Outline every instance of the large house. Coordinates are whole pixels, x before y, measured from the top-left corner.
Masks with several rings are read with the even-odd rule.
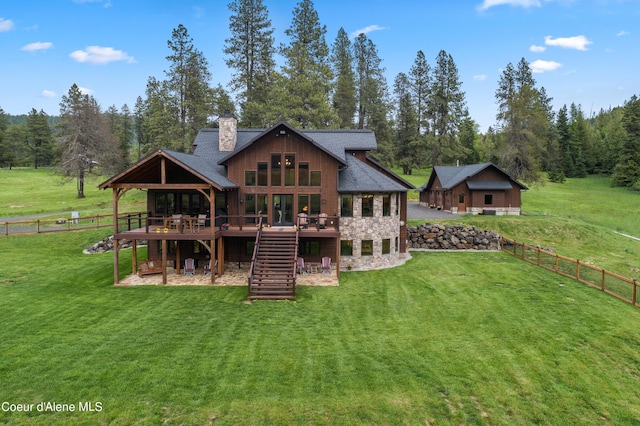
[[[420,204],[427,207],[440,209],[454,213],[488,214],[497,215],[519,215],[521,210],[521,191],[529,189],[493,163],[478,164],[459,166],[434,166],[429,179],[426,184],[419,188],[420,194]]]
[[[383,268],[401,264],[406,254],[406,214],[407,192],[413,186],[369,157],[366,153],[377,148],[375,136],[371,130],[299,130],[282,121],[268,129],[237,129],[237,120],[229,115],[219,117],[219,128],[202,129],[195,139],[193,155],[161,149],[147,156],[131,167],[101,184],[102,189],[113,188],[114,237],[134,240],[134,265],[132,273],[136,271],[135,250],[137,240],[148,240],[148,257],[162,273],[165,283],[167,263],[180,270],[187,258],[213,270],[211,278],[223,273],[228,262],[249,264],[249,297],[262,297],[258,287],[286,279],[288,288],[295,290],[295,275],[300,272],[301,261],[329,267],[339,275],[340,270]],[[130,189],[147,190],[147,213],[139,217],[118,215],[118,200]],[[116,249],[114,256],[114,283],[119,281],[119,255]],[[281,289],[289,299],[296,294]],[[264,291],[264,297],[281,294],[274,290],[271,295]]]

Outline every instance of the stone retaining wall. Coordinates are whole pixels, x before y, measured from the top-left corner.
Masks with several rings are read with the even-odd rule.
[[[411,227],[407,229],[407,249],[453,250],[500,250],[500,235],[493,231],[481,230],[473,226],[430,224],[426,223],[417,227]]]

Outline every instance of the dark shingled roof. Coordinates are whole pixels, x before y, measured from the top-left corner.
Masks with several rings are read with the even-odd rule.
[[[213,162],[201,157],[195,155],[166,150],[161,150],[170,158],[172,158],[197,172],[207,179],[214,183],[222,189],[228,189],[237,188],[238,186],[226,177],[226,171],[224,166],[220,166]]]
[[[338,192],[404,192],[409,189],[389,177],[367,165],[353,156],[346,156],[347,167],[341,170],[339,173]]]
[[[513,188],[508,181],[474,181],[468,179],[476,175],[487,168],[492,167],[505,175],[509,180],[517,185],[522,189],[529,189],[519,182],[503,170],[490,162],[477,164],[461,166],[434,166],[432,174],[428,182],[419,188],[420,191],[426,190],[433,182],[437,174],[443,189],[448,190],[452,189],[465,180],[470,189],[499,190],[505,190]]]

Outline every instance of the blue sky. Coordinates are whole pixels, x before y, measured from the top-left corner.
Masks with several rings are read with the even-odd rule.
[[[398,72],[408,72],[419,50],[423,51],[430,64],[434,65],[438,51],[443,50],[452,55],[457,66],[471,116],[485,130],[495,123],[496,107],[494,96],[502,70],[509,63],[517,64],[523,57],[531,64],[538,86],[544,86],[556,109],[564,104],[579,103],[587,115],[622,104],[635,94],[640,96],[640,0],[462,0],[446,1],[424,0],[315,0],[321,22],[327,26],[326,43],[332,44],[341,26],[350,34],[365,31],[378,48],[390,88]],[[138,95],[143,97],[148,76],[162,79],[169,64],[164,58],[170,53],[167,44],[173,29],[182,24],[186,27],[196,46],[207,57],[213,77],[212,84],[226,86],[230,73],[224,62],[224,40],[229,37],[227,0],[192,1],[136,0],[23,0],[2,2],[0,9],[0,106],[9,114],[26,114],[33,108],[57,116],[61,98],[74,83],[95,97],[104,109],[112,105],[119,108],[126,103],[132,110]],[[289,27],[296,0],[264,0],[274,27],[276,43],[288,43],[284,31]]]

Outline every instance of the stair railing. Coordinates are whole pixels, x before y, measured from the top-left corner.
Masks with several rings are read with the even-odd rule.
[[[264,217],[260,216],[258,222],[258,230],[256,235],[256,239],[254,244],[254,248],[251,261],[248,279],[248,294],[250,297],[252,292],[253,278],[253,273],[257,259],[257,255],[261,238],[262,230],[262,223]]]

